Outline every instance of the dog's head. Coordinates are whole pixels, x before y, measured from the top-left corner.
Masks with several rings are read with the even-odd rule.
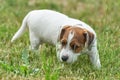
[[[71,26],[67,25],[63,27],[60,33],[59,39],[59,43],[57,47],[58,48],[57,51],[57,56],[60,61],[63,61],[69,63],[75,62],[77,59],[78,55],[80,55],[82,51],[90,45],[94,38],[94,35],[90,32],[85,29],[75,26]]]

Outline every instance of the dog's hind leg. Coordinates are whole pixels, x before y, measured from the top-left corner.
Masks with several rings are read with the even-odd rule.
[[[37,50],[39,48],[40,42],[40,38],[33,32],[31,30],[29,35],[30,37],[30,45],[31,43],[30,48],[32,50]]]

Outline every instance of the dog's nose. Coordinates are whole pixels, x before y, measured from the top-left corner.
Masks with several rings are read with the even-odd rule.
[[[68,59],[68,56],[62,56],[62,60],[65,61],[69,60]]]

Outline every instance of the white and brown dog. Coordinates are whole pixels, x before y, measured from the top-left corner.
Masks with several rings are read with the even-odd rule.
[[[24,19],[20,28],[17,32],[13,37],[11,41],[12,42],[18,38],[24,33],[26,28],[28,27],[29,31],[31,47],[31,49],[38,49],[39,45],[44,42],[46,42],[52,44],[56,46],[56,51],[58,59],[63,62],[63,61],[68,63],[72,63],[76,61],[78,56],[82,54],[82,53],[86,53],[89,55],[90,59],[90,60],[95,67],[100,68],[101,66],[99,58],[99,56],[97,48],[97,43],[96,34],[92,28],[90,26],[79,20],[71,18],[65,15],[55,11],[49,10],[36,10],[29,12]]]

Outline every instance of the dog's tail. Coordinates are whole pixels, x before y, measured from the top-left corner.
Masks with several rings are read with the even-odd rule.
[[[11,41],[12,42],[13,42],[22,35],[25,31],[27,27],[27,19],[29,15],[29,13],[23,20],[21,27],[19,29],[12,38]]]

